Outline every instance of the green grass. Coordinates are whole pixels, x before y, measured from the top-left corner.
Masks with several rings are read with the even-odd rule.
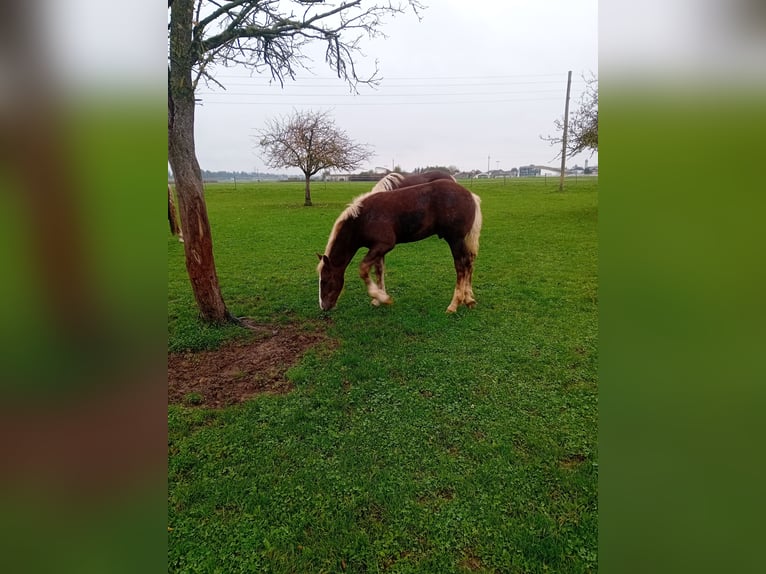
[[[346,288],[328,322],[328,333],[340,343],[334,351],[311,351],[287,373],[297,388],[289,395],[260,397],[220,412],[178,405],[169,407],[169,570],[181,572],[583,572],[597,569],[597,179],[581,178],[559,194],[555,178],[473,183],[483,202],[484,224],[474,278],[477,308],[446,316],[455,278],[448,246],[435,238],[398,247],[386,257],[386,285],[396,304],[373,308],[356,273],[360,252],[347,271]],[[222,289],[231,313],[266,322],[314,322],[323,315],[317,306],[316,251],[322,251],[334,219],[352,197],[370,188],[362,184],[316,184],[311,192],[315,207],[303,208],[300,184],[209,185],[206,192]],[[242,333],[238,328],[214,329],[199,325],[184,270],[182,246],[169,236],[169,349],[209,349]]]

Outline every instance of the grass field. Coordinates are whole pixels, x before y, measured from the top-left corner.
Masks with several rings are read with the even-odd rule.
[[[169,407],[168,552],[170,572],[584,572],[597,570],[597,178],[571,180],[564,194],[552,180],[476,181],[472,189],[482,197],[484,224],[474,278],[477,308],[446,316],[455,278],[448,246],[435,238],[398,247],[386,257],[386,285],[396,304],[373,308],[356,273],[362,250],[348,269],[345,290],[327,321],[317,305],[316,253],[323,249],[333,222],[350,198],[369,189],[369,184],[315,184],[312,189],[313,208],[303,207],[301,183],[209,184],[206,194],[215,243],[216,262],[224,296],[232,313],[264,322],[324,325],[337,347],[318,346],[287,372],[296,389],[287,395],[266,395],[220,411],[175,405]],[[184,267],[182,245],[169,235],[169,351],[208,349],[246,332],[238,328],[210,329],[199,325]]]

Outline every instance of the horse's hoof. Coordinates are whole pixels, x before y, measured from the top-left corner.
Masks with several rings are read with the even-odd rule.
[[[474,300],[472,301],[465,302],[465,305],[469,308],[474,308],[476,305],[476,301]]]
[[[446,310],[447,315],[448,314],[455,313],[457,310],[456,306],[454,306],[450,305]]]
[[[388,305],[392,305],[394,302],[393,298],[389,297],[387,300],[383,301],[384,304]]]
[[[380,301],[377,299],[373,298],[371,301],[371,304],[376,307],[380,305]]]

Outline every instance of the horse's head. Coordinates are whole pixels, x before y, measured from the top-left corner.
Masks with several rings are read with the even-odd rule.
[[[329,258],[325,255],[317,254],[320,262],[317,268],[319,276],[319,305],[322,310],[328,311],[335,307],[338,298],[343,288],[344,283],[345,267],[337,266],[333,266]]]

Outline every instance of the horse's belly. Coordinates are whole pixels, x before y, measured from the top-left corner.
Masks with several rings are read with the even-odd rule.
[[[423,226],[399,229],[397,235],[397,243],[406,243],[419,241],[436,234],[437,230],[431,225]]]

